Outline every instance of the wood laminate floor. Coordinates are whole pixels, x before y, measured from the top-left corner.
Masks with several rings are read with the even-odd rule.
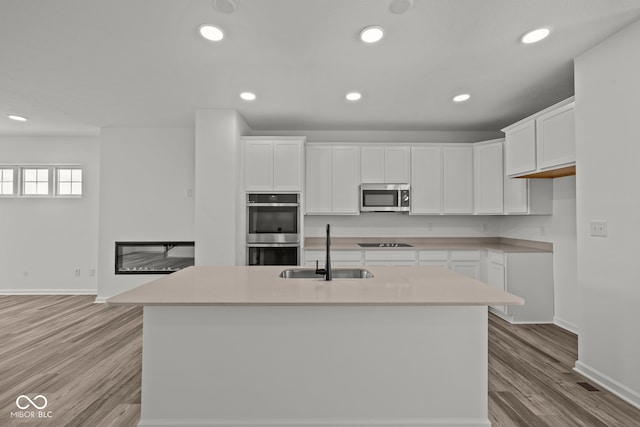
[[[134,427],[140,416],[142,313],[140,308],[114,307],[93,303],[95,296],[0,296],[0,426],[43,426]],[[570,427],[575,426],[640,427],[640,411],[608,392],[599,389],[572,370],[577,356],[577,337],[553,325],[511,325],[490,314],[489,329],[489,414],[493,427],[532,426]],[[47,407],[41,410],[52,417],[40,419],[11,417],[17,412],[16,400],[21,394],[33,398],[35,404],[42,405],[42,399],[35,399],[39,393],[48,399]],[[19,403],[24,406],[29,403],[22,398]]]

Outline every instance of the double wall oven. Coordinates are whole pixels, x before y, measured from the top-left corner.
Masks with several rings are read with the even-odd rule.
[[[247,265],[298,265],[299,261],[300,233],[300,212],[299,193],[279,193],[275,194],[257,193],[247,193]]]

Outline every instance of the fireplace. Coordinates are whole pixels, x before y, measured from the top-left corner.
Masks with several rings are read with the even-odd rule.
[[[169,274],[187,267],[194,265],[194,242],[150,242],[115,242],[115,274]]]

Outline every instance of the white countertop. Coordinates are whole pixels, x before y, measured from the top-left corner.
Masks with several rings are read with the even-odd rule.
[[[106,303],[116,305],[424,305],[447,306],[498,305],[523,305],[523,299],[514,295],[500,291],[478,281],[440,267],[388,266],[369,266],[365,268],[375,275],[368,279],[335,279],[329,282],[319,279],[285,279],[278,276],[283,269],[301,267],[273,266],[194,266],[160,278],[108,299]]]

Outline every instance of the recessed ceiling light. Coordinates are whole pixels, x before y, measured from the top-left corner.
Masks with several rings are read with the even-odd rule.
[[[23,122],[27,121],[27,118],[23,116],[16,115],[10,114],[8,114],[7,117],[12,120],[17,121]]]
[[[245,100],[246,101],[252,101],[256,99],[256,95],[254,93],[250,92],[242,92],[240,95],[241,99]]]
[[[405,13],[411,8],[413,4],[413,0],[392,0],[392,1],[389,7],[390,11],[395,14],[401,14]]]
[[[380,26],[368,26],[361,30],[360,34],[360,38],[363,42],[368,43],[375,43],[379,41],[383,38],[384,34],[384,29]]]
[[[234,12],[236,8],[236,6],[234,0],[213,0],[213,8],[220,12],[229,14]]]
[[[465,94],[460,94],[453,97],[453,101],[456,102],[462,102],[466,101],[470,99],[470,94],[464,93]]]
[[[351,92],[346,94],[346,99],[349,101],[356,101],[360,100],[362,96],[361,93],[357,92]]]
[[[521,38],[522,43],[529,44],[537,42],[542,40],[550,34],[550,30],[547,28],[539,28],[526,33]]]
[[[199,27],[199,32],[202,37],[210,41],[220,41],[224,38],[224,34],[222,30],[218,27],[213,25],[208,24],[204,24]]]

